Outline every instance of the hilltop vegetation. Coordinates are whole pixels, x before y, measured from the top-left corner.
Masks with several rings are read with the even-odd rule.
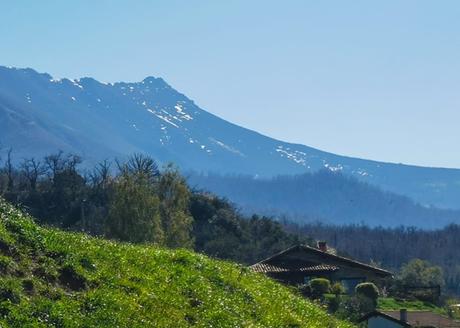
[[[280,224],[261,216],[244,217],[227,201],[208,193],[195,192],[189,188],[184,179],[173,166],[169,166],[159,169],[154,159],[141,155],[134,155],[125,162],[102,162],[90,171],[85,171],[80,168],[81,159],[77,156],[60,153],[53,154],[42,159],[26,158],[18,165],[13,165],[14,161],[10,151],[4,159],[4,165],[0,170],[0,195],[10,202],[24,208],[42,223],[73,231],[83,231],[90,234],[123,241],[138,243],[147,242],[174,248],[179,247],[192,249],[223,259],[228,259],[243,263],[250,264],[300,242],[309,242],[308,238],[300,238],[283,230]]]
[[[63,232],[56,229],[39,227],[29,218],[0,199],[0,314],[0,325],[7,327],[195,327],[344,327],[352,327],[344,322],[337,321],[317,306],[298,296],[288,289],[264,277],[234,264],[216,260],[185,250],[169,250],[153,246],[125,244],[99,239],[80,233]]]

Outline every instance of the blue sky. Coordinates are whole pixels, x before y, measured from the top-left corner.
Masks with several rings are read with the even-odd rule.
[[[104,81],[138,81],[149,75],[161,76],[174,87],[196,101],[202,108],[238,124],[282,140],[301,143],[336,153],[372,159],[432,166],[460,167],[460,9],[459,1],[390,0],[372,1],[268,1],[229,1],[65,0],[0,0],[0,65],[34,68],[57,77],[72,77],[91,76]]]

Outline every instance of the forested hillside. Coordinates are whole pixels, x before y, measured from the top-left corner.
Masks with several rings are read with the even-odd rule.
[[[208,190],[226,198],[239,205],[245,213],[258,213],[294,221],[300,224],[308,222],[319,221],[337,225],[346,224],[363,224],[371,226],[380,226],[393,227],[403,225],[424,228],[439,228],[451,223],[460,222],[460,211],[446,210],[422,206],[416,203],[409,198],[388,192],[337,172],[323,170],[316,173],[288,176],[280,176],[268,179],[245,176],[226,176],[211,174],[199,174],[191,173],[187,175],[190,185],[199,189]]]
[[[334,319],[319,307],[269,279],[231,263],[214,260],[185,250],[169,250],[152,246],[137,246],[88,237],[84,234],[72,233],[39,227],[32,220],[0,199],[0,313],[0,326],[5,327],[239,327],[291,327],[344,328],[352,325]]]

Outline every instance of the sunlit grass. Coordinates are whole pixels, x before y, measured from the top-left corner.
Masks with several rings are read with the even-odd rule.
[[[403,308],[414,311],[429,311],[441,314],[446,314],[446,310],[435,305],[431,303],[418,300],[401,300],[393,298],[387,297],[389,298],[379,298],[378,303],[378,309],[383,310],[399,310]]]
[[[258,274],[254,274],[243,267],[227,262],[215,260],[186,250],[169,250],[151,246],[137,246],[93,238],[83,234],[63,232],[56,229],[39,227],[28,217],[0,200],[0,325],[7,327],[187,327],[308,327],[312,328],[351,327],[348,323],[337,321],[319,307],[296,295],[288,289]]]

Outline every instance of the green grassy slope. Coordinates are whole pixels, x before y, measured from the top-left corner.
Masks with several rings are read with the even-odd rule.
[[[446,315],[447,313],[446,309],[437,306],[431,303],[418,300],[400,300],[393,298],[379,298],[378,302],[378,306],[377,306],[379,310],[400,310],[402,307],[410,311],[429,311],[441,314]]]
[[[69,233],[37,226],[32,220],[0,199],[0,326],[5,327],[185,327],[191,326],[202,327],[351,327],[348,323],[337,321],[317,306],[295,295],[288,289],[234,264],[210,259],[202,255],[183,250],[174,251],[148,246],[136,246],[92,238],[82,234]]]

